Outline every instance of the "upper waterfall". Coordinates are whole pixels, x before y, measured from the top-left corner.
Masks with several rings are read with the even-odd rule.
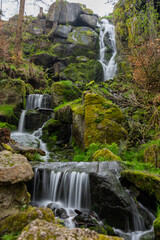
[[[104,81],[111,79],[115,76],[117,69],[117,65],[115,61],[115,57],[117,52],[116,49],[115,34],[115,30],[114,25],[110,23],[107,19],[102,19],[100,25],[100,34],[99,38],[100,52],[100,56],[99,60],[102,65],[104,74]]]

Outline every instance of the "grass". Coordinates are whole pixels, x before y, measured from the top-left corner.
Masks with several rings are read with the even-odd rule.
[[[14,110],[14,107],[16,106],[12,105],[2,104],[4,105],[0,105],[0,115],[4,115],[8,117],[11,117],[14,113],[13,108]]]

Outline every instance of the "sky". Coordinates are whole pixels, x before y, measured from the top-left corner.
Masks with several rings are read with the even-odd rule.
[[[113,8],[114,4],[119,0],[67,0],[68,2],[72,2],[85,4],[88,8],[92,9],[94,13],[98,14],[99,16],[103,16],[107,15],[113,11]],[[56,0],[42,0],[44,1],[46,5],[40,3],[40,0],[37,0],[35,5],[32,4],[36,1],[34,0],[26,0],[25,11],[26,15],[37,15],[39,11],[39,7],[41,6],[44,8],[44,12],[47,12],[49,8],[49,6]],[[19,5],[16,1],[17,0],[2,0],[3,5],[2,6],[4,16],[2,19],[6,20],[14,15],[18,13]]]

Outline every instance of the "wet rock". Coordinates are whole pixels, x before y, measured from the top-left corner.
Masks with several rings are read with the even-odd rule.
[[[10,184],[14,184],[20,182],[25,182],[31,180],[33,176],[33,171],[31,165],[28,163],[27,158],[20,154],[13,154],[12,152],[6,151],[1,151],[0,154],[0,185]]]
[[[64,2],[66,3],[57,2],[55,3],[53,3],[50,7],[47,16],[47,21],[50,22],[58,22],[56,23],[66,25],[68,23],[70,25],[75,26],[77,24],[79,16],[82,10],[82,9],[80,5],[81,4],[73,3]]]
[[[25,116],[25,121],[24,128],[27,130],[36,130],[41,127],[42,127],[42,126],[50,117],[51,113],[49,111],[41,110],[31,110],[27,111],[27,112]]]
[[[49,208],[50,208],[54,213],[56,209],[60,207],[59,206],[57,203],[50,203],[46,206]]]
[[[60,219],[65,219],[69,217],[67,214],[67,211],[63,208],[57,208],[55,211],[55,216],[62,218]]]
[[[32,61],[37,65],[41,65],[45,67],[49,67],[48,68],[53,66],[53,65],[58,59],[56,56],[48,54],[49,53],[40,53],[42,54],[33,55],[31,59],[31,61]]]
[[[95,212],[97,212],[100,218],[105,220],[108,224],[117,228],[124,229],[126,225],[126,218],[129,223],[130,221],[130,229],[134,228],[133,227],[132,204],[132,202],[129,196],[124,190],[120,183],[117,179],[115,175],[108,172],[104,175],[99,175],[95,173],[90,173],[89,177],[90,179],[90,187],[92,203],[92,207]]]
[[[93,29],[95,29],[97,25],[97,21],[98,19],[94,16],[92,15],[80,14],[79,18],[80,24],[80,25],[89,27]]]

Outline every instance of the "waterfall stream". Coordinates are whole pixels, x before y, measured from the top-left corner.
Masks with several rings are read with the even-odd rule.
[[[115,29],[113,24],[112,24],[106,19],[102,19],[100,25],[100,34],[99,38],[100,50],[100,57],[99,62],[102,64],[104,76],[104,81],[111,79],[115,76],[117,69],[117,65],[115,61],[116,51],[115,33]]]

